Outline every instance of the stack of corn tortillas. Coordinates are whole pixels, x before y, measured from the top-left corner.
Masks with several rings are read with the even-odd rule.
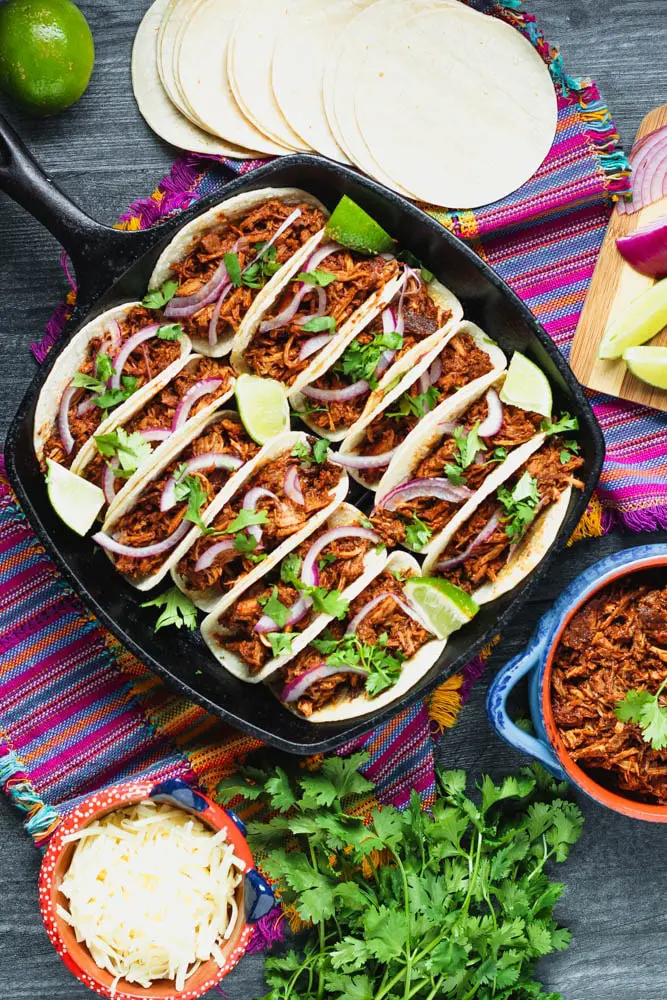
[[[555,134],[557,111],[555,92],[547,66],[528,40],[506,23],[477,12],[457,0],[243,0],[156,0],[145,16],[135,39],[132,66],[134,91],[141,112],[152,129],[172,144],[196,152],[243,158],[311,151],[354,166],[406,197],[449,208],[474,208],[500,199],[527,182],[546,157]]]

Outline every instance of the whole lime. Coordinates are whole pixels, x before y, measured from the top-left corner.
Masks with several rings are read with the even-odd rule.
[[[71,0],[8,0],[0,5],[0,88],[19,105],[37,114],[48,115],[61,111],[75,103],[87,89],[94,63],[94,43],[89,26],[84,16]]]

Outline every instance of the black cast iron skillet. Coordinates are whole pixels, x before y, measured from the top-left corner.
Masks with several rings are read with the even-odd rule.
[[[45,548],[92,611],[132,652],[179,691],[227,721],[277,747],[300,754],[328,751],[367,731],[417,700],[466,664],[518,612],[558,548],[565,544],[584,510],[599,475],[604,452],[604,441],[583,391],[553,343],[518,297],[465,245],[428,216],[392,192],[346,168],[315,156],[297,155],[275,160],[226,186],[224,194],[206,198],[173,220],[147,233],[124,233],[102,226],[80,210],[46,176],[5,120],[0,117],[0,187],[45,225],[64,246],[73,263],[79,289],[76,310],[63,337],[32,381],[10,428],[6,448],[9,478],[29,519]],[[113,572],[105,555],[67,529],[50,507],[31,441],[36,398],[59,352],[80,324],[119,302],[141,298],[159,253],[181,225],[230,195],[267,186],[297,186],[314,194],[332,209],[344,192],[364,207],[404,246],[416,254],[462,301],[466,314],[510,353],[517,348],[536,361],[552,380],[556,409],[565,409],[579,416],[586,488],[574,497],[556,544],[538,569],[513,592],[484,607],[470,625],[453,636],[438,663],[412,691],[392,705],[363,719],[314,726],[288,713],[262,685],[250,686],[227,674],[210,655],[197,632],[169,629],[154,635],[155,609],[142,610],[139,603],[145,599]],[[370,495],[361,490],[350,497],[370,509]]]

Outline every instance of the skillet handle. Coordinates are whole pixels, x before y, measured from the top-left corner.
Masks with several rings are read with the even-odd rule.
[[[50,231],[64,248],[73,264],[81,299],[94,300],[118,277],[128,268],[135,258],[155,244],[155,236],[147,232],[123,232],[103,225],[89,216],[64,194],[42,169],[4,116],[0,113],[0,188]]]

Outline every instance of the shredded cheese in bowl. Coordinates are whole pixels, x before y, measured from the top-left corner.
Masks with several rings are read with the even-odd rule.
[[[148,800],[112,812],[66,838],[66,842],[78,841],[60,888],[68,903],[68,910],[58,904],[58,914],[73,928],[78,942],[85,944],[96,964],[114,976],[114,990],[120,978],[148,989],[156,979],[172,979],[179,992],[201,963],[213,959],[223,966],[222,944],[232,935],[238,919],[237,895],[244,866],[225,837],[225,831],[216,832],[189,813],[173,806]]]

